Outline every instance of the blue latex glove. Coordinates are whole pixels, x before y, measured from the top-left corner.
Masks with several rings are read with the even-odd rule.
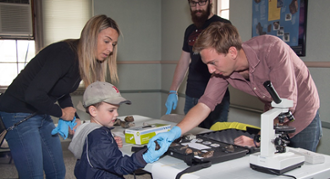
[[[73,129],[77,124],[76,121],[75,123],[76,118],[75,116],[74,119],[71,121],[66,121],[60,118],[58,122],[58,124],[56,128],[52,130],[51,134],[54,135],[58,133],[60,135],[61,135],[64,140],[68,137],[68,133],[69,133],[68,127],[70,127],[72,131]]]
[[[178,99],[178,95],[177,95],[176,91],[170,91],[170,94],[169,94],[166,102],[165,105],[167,108],[167,110],[166,115],[171,113],[172,109],[175,110],[177,106]]]
[[[160,146],[160,149],[158,150],[165,150],[165,152],[166,152],[168,148],[174,140],[180,137],[181,135],[181,131],[180,127],[176,126],[174,126],[171,130],[167,132],[163,132],[158,134],[149,140],[148,147],[148,149],[154,149],[156,144],[155,143],[156,140]],[[154,161],[158,160],[161,155],[157,156],[159,155],[152,153],[151,152],[150,161]],[[148,163],[147,160],[146,162]]]
[[[159,150],[155,150],[156,146],[155,142],[150,143],[150,146],[148,143],[148,150],[144,155],[143,153],[143,158],[146,162],[147,163],[152,163],[158,160],[167,150],[170,144],[164,141],[161,141],[157,143],[160,145],[160,149]]]
[[[68,124],[71,130],[73,130],[73,128],[78,124],[75,122],[76,118],[75,116],[72,121],[66,121]],[[76,130],[75,128],[74,132]],[[64,120],[63,119],[63,121],[64,121]]]

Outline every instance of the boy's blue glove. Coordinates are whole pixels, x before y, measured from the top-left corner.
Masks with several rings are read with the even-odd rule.
[[[156,141],[159,143],[165,142],[164,143],[163,145],[167,146],[166,150],[174,140],[175,140],[181,136],[181,131],[180,127],[176,126],[174,126],[170,131],[161,133],[158,134],[149,140],[148,147],[149,149],[154,143],[154,141]]]
[[[169,94],[166,102],[165,105],[167,108],[167,110],[166,115],[171,113],[172,109],[175,110],[177,106],[178,99],[178,95],[177,95],[176,91],[170,91],[170,94]]]
[[[61,135],[64,140],[68,137],[68,131],[69,133],[68,127],[70,127],[72,131],[73,129],[77,124],[76,121],[75,123],[76,118],[75,116],[74,119],[71,121],[66,121],[60,118],[58,122],[58,124],[56,128],[52,130],[51,134],[54,135],[58,133],[60,135]]]
[[[155,142],[150,143],[150,141],[148,145],[148,150],[144,155],[143,153],[143,158],[146,162],[147,163],[152,163],[158,160],[167,150],[169,146],[165,141],[158,142],[159,146],[160,144],[160,149],[156,150],[155,151],[156,146]]]

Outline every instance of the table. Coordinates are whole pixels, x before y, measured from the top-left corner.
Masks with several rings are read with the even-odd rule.
[[[214,164],[210,167],[191,173],[182,175],[181,179],[212,179],[217,178],[244,179],[264,179],[287,178],[291,178],[289,177],[272,175],[252,170],[249,166],[249,155],[241,158],[228,161],[216,164]],[[183,161],[167,155],[165,155],[156,162],[149,164],[145,166],[144,170],[152,173],[153,179],[166,179],[175,178],[177,174],[188,167],[190,167]],[[325,158],[325,163],[313,165],[306,163],[299,168],[286,173],[284,174],[294,176],[298,179],[330,179],[330,156],[324,154]],[[135,122],[136,126],[141,126],[145,123],[159,123],[170,124],[172,127],[176,125],[176,123],[158,119],[153,119],[148,117],[137,115],[133,115]],[[122,149],[123,154],[130,155],[132,154],[131,150],[132,144],[125,143],[124,139],[123,128],[117,126],[113,131],[115,134],[121,136],[123,139],[124,144]],[[196,127],[187,133],[197,134],[211,131],[206,129]],[[126,116],[118,118],[122,119]]]

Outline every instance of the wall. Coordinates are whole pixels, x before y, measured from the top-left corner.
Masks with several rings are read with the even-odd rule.
[[[168,95],[167,95],[172,82],[172,80],[177,61],[179,60],[182,51],[183,39],[185,30],[191,23],[190,13],[189,6],[187,1],[167,0],[162,2],[162,42],[161,40],[162,46],[162,64],[161,68],[162,76],[161,80],[162,84],[162,89],[164,92],[161,97],[162,97],[161,110],[162,114],[165,114],[166,110],[165,103]],[[177,107],[178,108],[171,113],[183,114],[184,99],[184,95],[186,84],[186,78],[177,92],[179,92],[179,99]]]
[[[118,87],[121,92],[123,97],[129,98],[132,102],[132,106],[123,105],[119,110],[120,115],[136,114],[159,118],[160,110],[160,105],[161,70],[159,61],[161,57],[161,0],[141,0],[137,1],[123,0],[94,0],[94,15],[104,14],[114,19],[118,24],[122,34],[119,39],[118,48],[118,70],[120,81],[116,86]]]

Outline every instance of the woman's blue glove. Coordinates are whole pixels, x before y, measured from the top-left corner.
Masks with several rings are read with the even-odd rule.
[[[157,151],[155,142],[150,143],[150,146],[148,143],[148,150],[144,155],[143,153],[143,158],[146,162],[147,163],[152,163],[158,160],[167,150],[169,146],[165,141],[161,141],[163,142],[159,142],[157,143],[161,146],[160,147]]]
[[[176,126],[174,126],[170,131],[157,134],[157,135],[150,139],[148,144],[148,148],[151,148],[154,143],[154,141],[157,141],[159,143],[163,143],[163,144],[166,148],[166,152],[168,148],[173,141],[181,136],[181,131],[180,127]]]
[[[175,110],[177,106],[178,99],[178,95],[177,95],[176,91],[170,91],[170,94],[169,94],[166,102],[165,105],[167,108],[167,110],[166,115],[171,113],[172,109]]]
[[[75,123],[76,118],[75,116],[74,119],[71,121],[66,121],[61,118],[59,119],[57,127],[52,130],[51,134],[53,135],[58,134],[65,140],[68,136],[69,131],[68,128],[69,127],[70,127],[72,131],[73,129],[77,124],[76,121]]]

